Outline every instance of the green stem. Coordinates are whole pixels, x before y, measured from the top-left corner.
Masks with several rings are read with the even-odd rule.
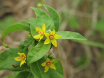
[[[10,48],[11,50],[16,52],[16,51],[9,47],[8,46],[9,50]]]

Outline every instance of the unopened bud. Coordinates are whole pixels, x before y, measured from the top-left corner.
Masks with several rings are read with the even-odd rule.
[[[47,56],[51,59],[54,59],[54,56],[53,58],[52,53],[51,53]]]
[[[31,35],[27,35],[27,38],[31,38]]]
[[[8,45],[4,43],[3,46],[7,48],[9,48],[9,46]]]
[[[43,4],[39,3],[36,5],[40,8],[43,6],[41,5]]]
[[[54,65],[57,61],[56,59],[52,59],[51,61]]]

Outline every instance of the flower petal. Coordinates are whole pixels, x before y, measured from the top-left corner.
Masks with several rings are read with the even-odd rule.
[[[43,31],[39,28],[37,27],[35,27],[35,29],[39,34],[39,31]]]
[[[15,57],[14,59],[17,61],[21,61],[22,60],[21,57]]]
[[[45,44],[49,44],[50,43],[50,39],[48,38],[47,38],[44,43]]]
[[[50,34],[49,33],[45,33],[45,35],[48,39]]]
[[[45,68],[44,72],[46,73],[49,69],[48,65],[47,67],[46,65]]]
[[[51,59],[47,58],[47,61],[50,62],[50,60]]]
[[[25,63],[27,62],[24,60],[22,60],[20,64],[20,67]]]
[[[38,39],[42,36],[39,35],[37,35],[32,37],[35,39]]]
[[[62,35],[55,34],[54,37],[56,39],[60,38],[61,36]]]
[[[21,56],[22,55],[26,55],[23,53],[16,53]]]
[[[40,36],[39,43],[40,41],[43,37],[44,36]]]
[[[42,27],[42,28],[45,33],[46,29],[45,24],[43,24]]]
[[[56,47],[57,47],[57,42],[54,38],[52,41],[51,39],[52,44]]]
[[[50,68],[56,70],[56,68],[54,64],[52,64],[51,63]]]
[[[50,34],[53,35],[55,34],[55,29],[53,29],[53,32],[52,30]]]
[[[44,62],[40,65],[43,66],[47,65],[46,64],[46,62]]]

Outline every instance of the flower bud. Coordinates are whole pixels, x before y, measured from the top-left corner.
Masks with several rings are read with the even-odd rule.
[[[54,65],[57,61],[56,59],[52,59],[51,61]]]
[[[51,59],[54,59],[54,56],[53,58],[52,53],[51,53],[47,56]]]
[[[31,35],[27,35],[27,38],[31,38]]]
[[[8,45],[4,43],[3,46],[7,48],[9,48],[9,46]]]
[[[43,4],[39,3],[36,5],[40,8],[43,6],[41,5]]]

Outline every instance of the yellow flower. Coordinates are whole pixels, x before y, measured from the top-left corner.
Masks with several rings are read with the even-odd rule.
[[[43,38],[46,30],[45,24],[42,25],[42,30],[40,29],[41,28],[35,27],[36,32],[40,33],[39,34],[35,36],[32,37],[35,39],[39,39],[39,41]]]
[[[43,63],[40,65],[45,66],[45,68],[44,72],[46,73],[49,69],[50,68],[56,70],[56,68],[54,64],[53,64],[49,58],[47,58],[47,60]]]
[[[51,41],[52,43],[55,47],[57,47],[57,43],[56,39],[60,38],[61,36],[62,35],[55,34],[55,30],[53,29],[54,30],[49,33],[45,33],[46,38],[47,38],[44,43],[45,44],[49,44]]]
[[[26,57],[24,53],[16,53],[20,55],[20,57],[15,57],[14,59],[17,61],[21,61],[20,66],[21,67],[25,62],[26,64]]]

